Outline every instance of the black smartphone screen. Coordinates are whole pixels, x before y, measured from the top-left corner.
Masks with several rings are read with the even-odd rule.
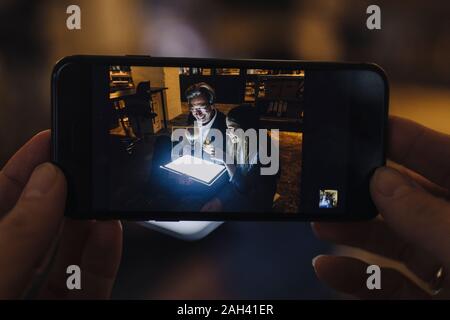
[[[73,195],[68,206],[68,215],[80,218],[100,218],[179,220],[346,220],[372,218],[376,213],[369,194],[369,179],[374,170],[385,163],[384,144],[388,97],[387,82],[383,72],[373,65],[266,61],[142,58],[83,57],[62,69],[54,79],[54,144],[77,146],[70,157],[66,149],[60,148],[53,153],[56,161],[66,172]],[[64,135],[65,129],[70,124],[72,129]],[[73,127],[74,117],[78,126]]]

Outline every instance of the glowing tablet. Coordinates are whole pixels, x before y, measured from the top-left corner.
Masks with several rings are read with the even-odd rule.
[[[210,186],[223,174],[226,170],[225,166],[218,164],[205,160],[188,155],[185,155],[165,165],[161,166],[162,168],[178,174],[182,174],[187,176],[197,181]]]

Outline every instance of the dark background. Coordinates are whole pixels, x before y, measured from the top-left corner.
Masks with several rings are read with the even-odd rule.
[[[14,151],[34,134],[50,126],[50,76],[52,67],[59,58],[73,54],[149,54],[158,56],[185,56],[239,58],[291,58],[296,59],[368,61],[376,62],[387,71],[391,84],[391,113],[404,116],[450,134],[450,18],[450,1],[376,1],[382,12],[382,30],[369,31],[365,26],[367,6],[373,1],[291,0],[264,1],[158,0],[103,0],[57,1],[1,0],[0,5],[0,98],[0,165],[4,164]],[[308,224],[298,223],[226,223],[206,239],[193,243],[173,239],[132,224],[125,224],[124,256],[113,298],[327,298],[336,296],[315,279],[310,260],[319,252],[340,250],[314,239]],[[69,31],[66,27],[66,7],[71,4],[79,4],[82,11],[82,31]]]

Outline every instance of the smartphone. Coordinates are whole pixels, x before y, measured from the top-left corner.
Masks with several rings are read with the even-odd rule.
[[[369,192],[369,181],[375,169],[385,164],[385,142],[388,110],[389,92],[387,77],[381,68],[374,64],[269,60],[233,60],[136,56],[69,56],[56,63],[52,76],[52,159],[65,173],[68,183],[67,216],[79,219],[123,219],[147,221],[310,220],[325,220],[342,221],[369,219],[377,214]]]

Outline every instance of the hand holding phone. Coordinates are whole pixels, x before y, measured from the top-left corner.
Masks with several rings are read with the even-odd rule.
[[[424,127],[414,121],[392,116],[389,120],[389,157],[396,165],[377,169],[371,180],[371,194],[382,218],[358,223],[314,223],[313,228],[317,236],[321,239],[361,249],[389,259],[406,266],[410,274],[404,275],[404,269],[381,268],[382,277],[389,277],[382,290],[369,290],[363,281],[349,281],[349,279],[357,279],[367,271],[368,264],[360,259],[340,256],[321,255],[314,260],[313,264],[318,277],[336,290],[362,298],[391,299],[448,299],[449,284],[446,280],[446,273],[450,268],[450,244],[445,240],[450,233],[450,180],[443,179],[450,168],[450,136]],[[424,281],[419,286],[412,275]]]
[[[50,299],[105,299],[109,298],[120,262],[122,243],[122,229],[119,221],[78,221],[63,218],[66,196],[66,180],[62,172],[54,165],[50,163],[50,132],[46,130],[36,135],[21,148],[16,153],[0,171],[0,259],[0,299],[20,299],[27,298]],[[77,265],[90,276],[88,281],[83,282],[83,290],[68,290],[65,279],[61,281],[61,275],[65,275],[69,265]],[[45,281],[36,281],[45,273]],[[60,241],[55,247],[55,240]]]

